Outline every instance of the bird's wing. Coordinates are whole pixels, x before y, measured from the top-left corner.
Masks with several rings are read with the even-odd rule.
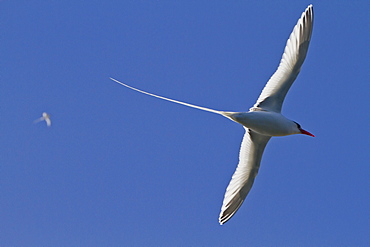
[[[41,117],[39,118],[35,120],[34,119],[34,123],[37,123],[44,120],[46,118],[43,117]]]
[[[299,73],[306,56],[312,32],[313,24],[313,8],[310,4],[302,14],[291,34],[288,40],[281,60],[278,68],[269,80],[262,91],[257,101],[251,110],[268,110],[280,113],[284,99],[289,89]]]
[[[51,119],[48,117],[46,117],[45,120],[48,127],[52,126],[51,125]]]
[[[239,208],[245,199],[249,192],[252,186],[259,169],[262,156],[264,150],[267,143],[271,137],[262,135],[255,132],[245,127],[246,132],[243,138],[240,151],[239,158],[239,163],[235,172],[226,190],[221,211],[219,218],[219,221],[221,225],[228,221],[236,212]]]

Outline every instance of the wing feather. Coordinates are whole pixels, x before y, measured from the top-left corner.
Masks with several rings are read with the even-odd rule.
[[[226,190],[221,211],[219,218],[219,221],[221,225],[228,221],[237,211],[245,199],[249,192],[252,186],[259,169],[262,156],[264,150],[267,143],[271,137],[262,135],[255,132],[245,127],[246,132],[243,138],[240,151],[239,158],[239,163],[235,172]]]
[[[249,110],[267,110],[281,113],[282,105],[285,97],[292,84],[298,75],[301,67],[305,59],[311,37],[313,25],[313,8],[310,4],[302,14],[291,34],[288,40],[278,68],[269,80],[262,91],[262,92],[254,106]]]

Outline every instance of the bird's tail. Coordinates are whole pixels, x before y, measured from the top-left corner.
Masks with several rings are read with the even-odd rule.
[[[164,100],[179,104],[183,105],[197,109],[205,111],[214,113],[219,114],[226,117],[231,119],[230,116],[231,113],[232,115],[232,112],[228,112],[216,110],[200,106],[195,105],[188,103],[172,99],[161,96],[151,93],[138,89],[123,83],[113,78],[109,78],[112,80],[128,88],[147,95],[158,98]]]

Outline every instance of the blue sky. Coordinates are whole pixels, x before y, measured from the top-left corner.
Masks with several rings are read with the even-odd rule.
[[[0,4],[1,42],[0,77],[1,129],[0,156],[0,246],[296,246],[370,246],[370,213],[369,93],[370,21],[368,1],[247,1],[89,1],[16,1],[2,0]],[[302,12],[311,2],[314,7],[315,20],[311,44],[300,74],[288,94],[282,112],[314,134],[315,138],[302,135],[274,138],[267,145],[255,184],[243,205],[234,217],[222,227],[217,222],[225,189],[236,167],[243,128],[220,116],[181,106],[139,94],[109,80],[113,77],[133,86],[168,97],[220,110],[247,111],[254,103],[264,85],[277,67],[287,39]],[[52,115],[52,127],[47,128],[45,123],[32,124],[45,111]]]

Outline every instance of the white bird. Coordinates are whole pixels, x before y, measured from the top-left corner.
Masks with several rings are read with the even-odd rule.
[[[51,121],[50,116],[48,113],[44,112],[42,113],[42,117],[39,118],[34,121],[34,123],[40,122],[41,121],[45,121],[48,127],[52,126],[51,125]]]
[[[268,81],[254,106],[247,112],[238,112],[220,111],[199,106],[160,96],[134,88],[115,79],[111,78],[114,81],[133,90],[158,98],[187,106],[221,115],[244,126],[246,132],[242,141],[239,157],[239,163],[226,190],[219,218],[219,222],[221,225],[228,221],[237,211],[247,196],[252,186],[259,169],[262,155],[266,145],[272,136],[285,136],[295,134],[304,134],[314,137],[314,135],[304,129],[297,123],[284,117],[281,113],[283,101],[289,89],[299,73],[306,56],[311,36],[313,24],[313,8],[310,4],[302,14],[291,34],[288,40],[281,60],[277,70]]]

